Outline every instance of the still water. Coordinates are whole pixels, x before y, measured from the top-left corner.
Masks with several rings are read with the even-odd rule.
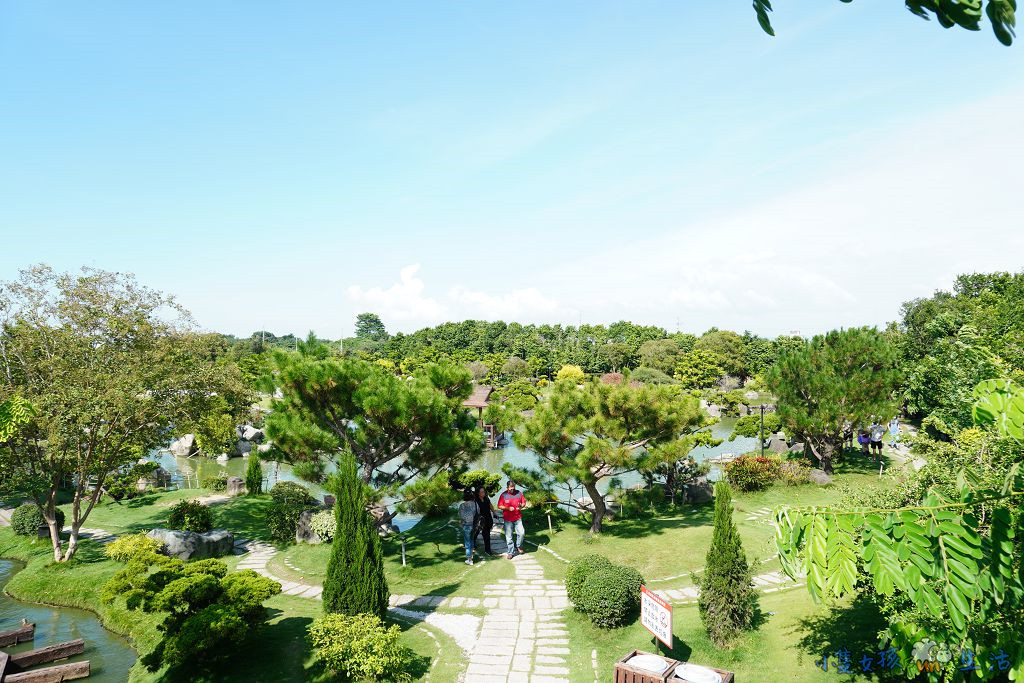
[[[85,640],[86,648],[84,654],[70,658],[64,662],[90,660],[91,675],[87,680],[91,683],[120,683],[127,680],[129,672],[136,659],[136,653],[125,640],[103,628],[95,615],[86,611],[70,608],[56,608],[17,601],[3,593],[3,589],[9,579],[18,571],[22,569],[22,565],[6,560],[0,560],[0,631],[12,629],[20,625],[23,618],[36,624],[35,641],[4,648],[7,653],[20,652],[80,638]]]

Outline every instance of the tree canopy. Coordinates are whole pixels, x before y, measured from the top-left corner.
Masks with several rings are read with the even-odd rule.
[[[888,340],[874,328],[853,328],[834,331],[815,337],[801,349],[783,354],[768,375],[767,383],[778,400],[778,413],[785,430],[807,444],[825,472],[832,474],[834,457],[841,447],[846,425],[868,424],[873,418],[884,421],[894,415],[897,407],[893,395],[897,385],[896,354]]]
[[[311,335],[295,352],[275,350],[272,359],[274,387],[280,391],[266,425],[268,434],[307,479],[323,480],[330,464],[349,452],[356,458],[362,480],[390,492],[418,476],[459,469],[481,451],[482,436],[476,422],[461,404],[472,392],[470,373],[464,369],[450,364],[428,364],[408,377],[400,377],[376,363],[333,355],[329,348]],[[392,515],[378,509],[380,521],[389,521]]]
[[[22,271],[18,280],[0,284],[0,404],[22,408],[14,414],[17,430],[2,427],[9,437],[0,441],[0,490],[27,495],[36,502],[50,527],[55,560],[66,561],[77,552],[79,531],[98,500],[108,478],[164,442],[170,426],[194,423],[213,410],[245,411],[251,399],[235,366],[219,362],[210,352],[211,338],[191,332],[189,315],[169,297],[139,285],[132,276],[85,268],[78,274],[59,274],[44,265]],[[71,535],[65,551],[54,520],[58,490],[68,481],[72,482]]]
[[[526,419],[516,436],[518,445],[537,452],[541,469],[560,483],[577,482],[583,486],[591,500],[592,512],[591,532],[601,532],[606,505],[597,483],[608,477],[626,472],[652,470],[659,464],[684,459],[693,447],[697,432],[711,423],[696,398],[669,386],[647,386],[633,387],[626,384],[609,384],[590,382],[581,387],[571,382],[558,382],[547,401],[538,404],[532,417]]]

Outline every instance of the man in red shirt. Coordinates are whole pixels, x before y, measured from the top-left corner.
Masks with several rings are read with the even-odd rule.
[[[509,480],[505,491],[498,498],[497,508],[502,511],[503,517],[506,542],[508,550],[508,559],[512,559],[515,555],[523,553],[522,547],[524,535],[524,529],[521,510],[526,507],[526,501],[522,492],[516,489],[516,484],[513,480]],[[516,538],[512,539],[514,530]]]

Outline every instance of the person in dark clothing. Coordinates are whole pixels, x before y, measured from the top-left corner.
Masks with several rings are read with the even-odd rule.
[[[487,555],[494,555],[491,546],[491,533],[493,525],[493,515],[494,507],[484,487],[480,485],[476,491],[476,500],[479,510],[479,530],[483,537],[484,548]]]
[[[465,548],[466,554],[465,564],[472,566],[474,564],[473,557],[475,534],[479,524],[479,512],[478,507],[471,490],[468,487],[464,492],[463,501],[460,505],[458,510]]]

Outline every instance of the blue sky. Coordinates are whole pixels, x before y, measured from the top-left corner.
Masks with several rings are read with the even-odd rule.
[[[1021,268],[1019,164],[1024,152],[1017,125],[1024,110],[1024,64],[1019,47],[1003,48],[989,32],[945,31],[908,14],[899,2],[796,0],[775,7],[776,39],[761,33],[748,2],[297,3],[61,3],[0,1],[0,280],[41,260],[63,270],[85,265],[134,272],[147,284],[175,294],[204,328],[242,334],[257,329],[351,335],[354,313],[374,309],[393,331],[464,317],[564,323],[634,320],[697,332],[714,325],[769,334],[884,322],[896,317],[901,301],[949,287],[956,272]]]

